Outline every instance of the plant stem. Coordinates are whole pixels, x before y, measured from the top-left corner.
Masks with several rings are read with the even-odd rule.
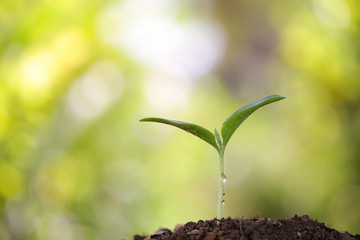
[[[224,185],[226,181],[226,177],[224,173],[224,149],[221,148],[218,155],[219,155],[219,185],[218,194],[217,213],[217,219],[221,219],[222,217],[222,213],[224,201],[224,194],[225,196],[224,189]]]

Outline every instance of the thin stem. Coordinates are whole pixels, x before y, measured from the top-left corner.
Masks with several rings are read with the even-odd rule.
[[[221,219],[222,217],[222,213],[224,201],[224,194],[225,196],[224,189],[224,185],[226,181],[226,177],[224,173],[224,153],[223,149],[220,149],[219,154],[219,185],[218,194],[217,213],[217,219]]]

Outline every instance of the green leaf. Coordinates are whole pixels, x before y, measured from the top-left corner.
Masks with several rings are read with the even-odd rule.
[[[214,134],[212,133],[208,130],[200,126],[193,124],[185,122],[179,121],[171,120],[160,118],[146,118],[139,120],[142,122],[154,122],[166,124],[174,126],[192,134],[200,138],[210,144],[219,152],[219,148],[216,142]]]
[[[222,126],[221,132],[223,140],[223,143],[224,149],[233,134],[243,121],[256,110],[265,105],[284,99],[285,97],[278,95],[270,95],[268,96],[263,98],[259,100],[249,104],[241,108],[235,112],[226,120],[224,122]]]

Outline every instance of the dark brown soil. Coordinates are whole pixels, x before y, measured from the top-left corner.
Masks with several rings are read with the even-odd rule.
[[[360,235],[355,236],[348,233],[347,232],[343,233],[331,228],[327,227],[322,223],[312,220],[306,215],[299,217],[296,215],[290,219],[282,219],[274,220],[255,217],[251,219],[232,219],[230,218],[222,219],[217,222],[217,219],[194,222],[189,222],[177,228],[173,232],[168,229],[160,229],[152,235],[148,236],[134,236],[134,240],[147,240],[151,239],[162,240],[184,240],[188,239],[193,240],[229,240],[233,239],[244,240],[325,240],[360,240]]]

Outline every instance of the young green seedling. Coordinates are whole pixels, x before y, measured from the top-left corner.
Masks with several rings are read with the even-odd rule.
[[[224,122],[221,129],[221,135],[215,128],[214,134],[208,130],[200,126],[186,122],[170,120],[161,118],[144,118],[139,121],[146,122],[154,122],[166,124],[171,125],[177,127],[194,135],[200,138],[208,143],[214,147],[218,153],[219,159],[219,188],[218,192],[217,215],[217,219],[221,219],[224,201],[224,185],[227,180],[224,171],[224,157],[225,149],[231,137],[235,131],[245,119],[255,111],[261,107],[274,102],[284,99],[285,97],[278,95],[271,95],[249,104],[239,109],[235,112],[228,118]]]

